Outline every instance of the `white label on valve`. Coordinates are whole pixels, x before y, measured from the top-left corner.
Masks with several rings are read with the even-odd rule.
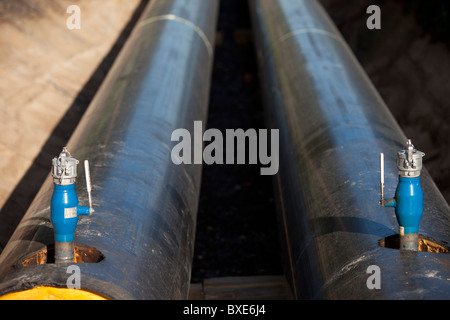
[[[64,217],[65,219],[70,218],[78,217],[77,216],[77,207],[73,207],[71,208],[65,208],[64,211]]]

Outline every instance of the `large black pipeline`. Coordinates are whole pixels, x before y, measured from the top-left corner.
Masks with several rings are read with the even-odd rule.
[[[396,155],[407,139],[343,38],[322,7],[314,0],[250,0],[250,4],[268,126],[280,130],[280,163],[275,185],[278,200],[280,228],[285,249],[286,272],[295,298],[319,299],[450,299],[450,254],[423,251],[417,252],[404,252],[387,243],[393,243],[399,228],[393,209],[380,207],[380,173],[379,154],[385,154],[386,187],[385,196],[393,196],[397,185],[398,176]],[[424,196],[424,211],[419,231],[422,238],[443,245],[450,240],[450,209],[427,171],[423,170],[421,179]]]
[[[92,194],[95,213],[81,217],[75,233],[76,252],[80,257],[76,264],[80,269],[81,289],[112,299],[185,299],[188,295],[192,263],[197,209],[201,177],[201,165],[175,165],[171,159],[171,134],[177,128],[193,129],[194,120],[206,121],[218,4],[217,0],[171,0],[159,1],[155,0],[150,2],[70,140],[67,147],[74,157],[80,160],[89,159],[91,166]],[[52,263],[53,230],[50,219],[50,200],[54,189],[50,175],[42,187],[0,256],[0,295],[41,286],[66,288],[68,279],[67,264]],[[87,205],[87,195],[83,169],[80,165],[76,190],[81,204]]]

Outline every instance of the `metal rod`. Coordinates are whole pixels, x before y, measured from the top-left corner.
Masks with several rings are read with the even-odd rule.
[[[384,154],[382,153],[380,153],[380,179],[381,197],[380,203],[383,207],[384,197]]]
[[[91,191],[92,190],[90,174],[89,162],[90,161],[86,160],[84,162],[85,172],[86,182],[87,194],[88,192],[89,205],[90,213],[93,213],[93,208],[92,204]]]

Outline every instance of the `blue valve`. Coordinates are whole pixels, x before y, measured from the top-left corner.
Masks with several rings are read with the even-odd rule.
[[[396,218],[399,224],[403,229],[401,230],[404,234],[417,233],[419,230],[419,225],[423,212],[423,194],[420,181],[420,177],[410,178],[399,176],[399,182],[395,194],[395,198],[391,199],[386,199],[384,206],[389,207],[395,207]]]
[[[415,149],[410,140],[408,138],[404,150],[400,150],[397,155],[397,166],[399,174],[399,182],[395,193],[395,197],[391,199],[384,199],[382,190],[382,198],[380,204],[386,207],[395,207],[395,212],[398,223],[399,223],[400,249],[418,251],[418,238],[419,226],[423,211],[423,193],[420,181],[420,175],[422,167],[422,157],[426,154]],[[383,190],[384,184],[384,173],[382,172],[381,185]],[[381,166],[383,172],[383,164]]]
[[[74,237],[74,233],[77,226],[79,215],[88,215],[93,211],[89,207],[79,206],[78,198],[75,189],[75,182],[77,175],[77,165],[79,161],[71,156],[66,147],[64,147],[60,155],[52,160],[52,174],[54,182],[54,190],[51,201],[51,219],[55,233],[55,263],[74,262],[74,249],[73,245]]]

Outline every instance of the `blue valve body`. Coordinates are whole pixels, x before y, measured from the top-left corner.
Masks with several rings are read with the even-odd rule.
[[[78,221],[78,215],[89,215],[89,207],[78,206],[78,198],[75,189],[75,184],[63,185],[54,184],[54,190],[51,201],[51,219],[55,233],[55,241],[60,242],[72,242],[74,239],[74,234]]]
[[[399,183],[396,190],[394,201],[387,201],[385,206],[391,206],[395,207],[396,218],[400,226],[403,226],[405,234],[416,233],[419,231],[419,225],[423,212],[423,193],[420,181],[420,176],[411,178],[399,176]]]

